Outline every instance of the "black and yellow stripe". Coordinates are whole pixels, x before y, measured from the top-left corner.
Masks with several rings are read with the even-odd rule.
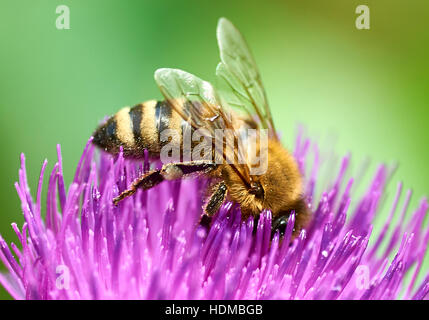
[[[142,158],[144,155],[144,149],[147,149],[150,155],[154,157],[158,156],[163,145],[169,142],[160,140],[160,134],[163,130],[168,129],[174,130],[180,135],[180,145],[182,145],[182,137],[184,130],[187,130],[190,126],[178,113],[173,110],[169,104],[163,101],[158,101],[152,100],[137,105],[131,108],[127,107],[123,108],[97,129],[94,134],[94,143],[108,152],[113,154],[118,153],[121,147],[123,148],[125,157]]]

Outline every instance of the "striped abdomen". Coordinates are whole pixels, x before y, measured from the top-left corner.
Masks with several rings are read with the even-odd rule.
[[[158,156],[163,145],[169,142],[167,141],[161,142],[159,133],[168,128],[176,131],[180,137],[179,143],[181,144],[183,132],[190,129],[190,125],[179,116],[166,102],[152,100],[137,105],[131,108],[127,107],[123,108],[102,125],[95,131],[93,143],[110,153],[118,153],[121,146],[123,147],[124,155],[129,157],[140,158],[144,157],[144,149],[147,149],[150,155],[154,157]]]

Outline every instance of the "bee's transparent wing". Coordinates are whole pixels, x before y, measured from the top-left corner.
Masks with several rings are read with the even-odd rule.
[[[248,116],[256,115],[259,125],[263,128],[269,130],[270,134],[273,138],[277,138],[270,110],[268,104],[265,92],[257,67],[248,47],[242,35],[229,20],[222,18],[218,21],[217,36],[220,53],[221,62],[217,66],[216,74],[230,90],[221,91],[221,100],[232,106],[238,107],[245,111]]]
[[[216,136],[215,129],[230,129],[229,132],[233,135],[232,140],[225,139],[222,144],[215,144],[215,148],[218,148],[219,153],[223,155],[224,159],[231,164],[235,163],[234,158],[237,159],[244,156],[240,152],[243,148],[234,147],[235,143],[239,143],[240,140],[234,126],[234,118],[233,114],[223,108],[219,101],[216,92],[211,84],[191,74],[181,70],[175,69],[162,68],[155,71],[155,79],[163,95],[174,110],[196,130],[203,128],[207,130],[207,136],[213,140]],[[248,182],[248,168],[245,164],[240,171],[235,167],[243,181]],[[225,154],[225,149],[234,151],[232,155]]]
[[[210,133],[214,133],[214,129],[222,129],[231,127],[231,115],[222,109],[215,91],[211,84],[187,72],[177,69],[162,68],[155,71],[155,80],[159,87],[161,92],[172,107],[184,120],[188,121],[194,129],[204,128],[210,131]]]

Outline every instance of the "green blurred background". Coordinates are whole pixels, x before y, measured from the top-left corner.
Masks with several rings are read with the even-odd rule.
[[[277,126],[282,131],[286,145],[292,146],[297,124],[304,123],[309,134],[341,154],[352,152],[355,168],[363,158],[369,157],[374,168],[377,163],[396,161],[400,164],[389,189],[390,196],[398,181],[403,180],[405,188],[413,188],[412,209],[421,197],[429,193],[428,109],[429,103],[428,77],[429,63],[429,3],[424,1],[287,0],[279,1],[164,1],[2,0],[0,6],[0,130],[2,155],[0,159],[0,233],[8,242],[16,240],[11,228],[11,222],[23,223],[20,206],[13,184],[18,178],[19,156],[22,151],[26,154],[29,180],[34,194],[42,161],[47,157],[50,170],[56,161],[55,146],[60,142],[63,153],[66,182],[70,183],[83,146],[100,120],[122,107],[161,96],[153,80],[153,72],[160,67],[181,68],[209,80],[214,80],[214,71],[219,59],[215,35],[218,17],[225,16],[238,26],[248,41],[259,66]],[[370,7],[370,30],[359,30],[355,27],[356,7],[364,3]],[[56,30],[56,7],[62,3],[70,7],[70,30]],[[386,216],[380,216],[376,228],[380,226]],[[9,296],[0,288],[0,299]]]

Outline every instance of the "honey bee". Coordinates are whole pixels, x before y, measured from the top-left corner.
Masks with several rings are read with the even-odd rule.
[[[243,218],[256,217],[265,209],[271,210],[273,218],[272,231],[283,234],[291,211],[296,212],[293,236],[297,235],[310,219],[310,212],[304,196],[302,178],[297,163],[293,157],[280,143],[258,70],[253,57],[243,37],[233,24],[223,17],[218,21],[217,36],[221,61],[216,68],[216,76],[220,83],[216,90],[210,83],[182,70],[174,69],[158,69],[155,73],[155,79],[165,99],[164,101],[148,101],[129,108],[123,108],[98,128],[93,135],[93,143],[112,154],[118,153],[121,148],[125,157],[139,159],[143,158],[145,149],[153,158],[160,158],[164,148],[173,142],[171,136],[167,139],[161,135],[166,129],[177,133],[174,143],[181,151],[174,161],[163,164],[162,168],[144,173],[112,201],[116,204],[135,193],[139,188],[145,190],[150,189],[163,181],[203,175],[211,181],[203,212],[209,217],[213,216],[227,199],[240,205]],[[211,142],[212,149],[208,151],[204,159],[190,159],[184,156],[185,150],[184,142],[186,137],[203,128],[203,137],[214,137],[218,130],[228,130],[232,135],[232,139],[223,139],[220,145]],[[267,156],[263,162],[265,171],[254,174],[254,158],[261,155],[262,143]],[[259,140],[243,139],[244,131],[253,129]],[[243,144],[258,150],[253,156],[243,151]],[[192,138],[188,151],[193,154],[199,143]],[[265,132],[265,141],[260,132]]]

